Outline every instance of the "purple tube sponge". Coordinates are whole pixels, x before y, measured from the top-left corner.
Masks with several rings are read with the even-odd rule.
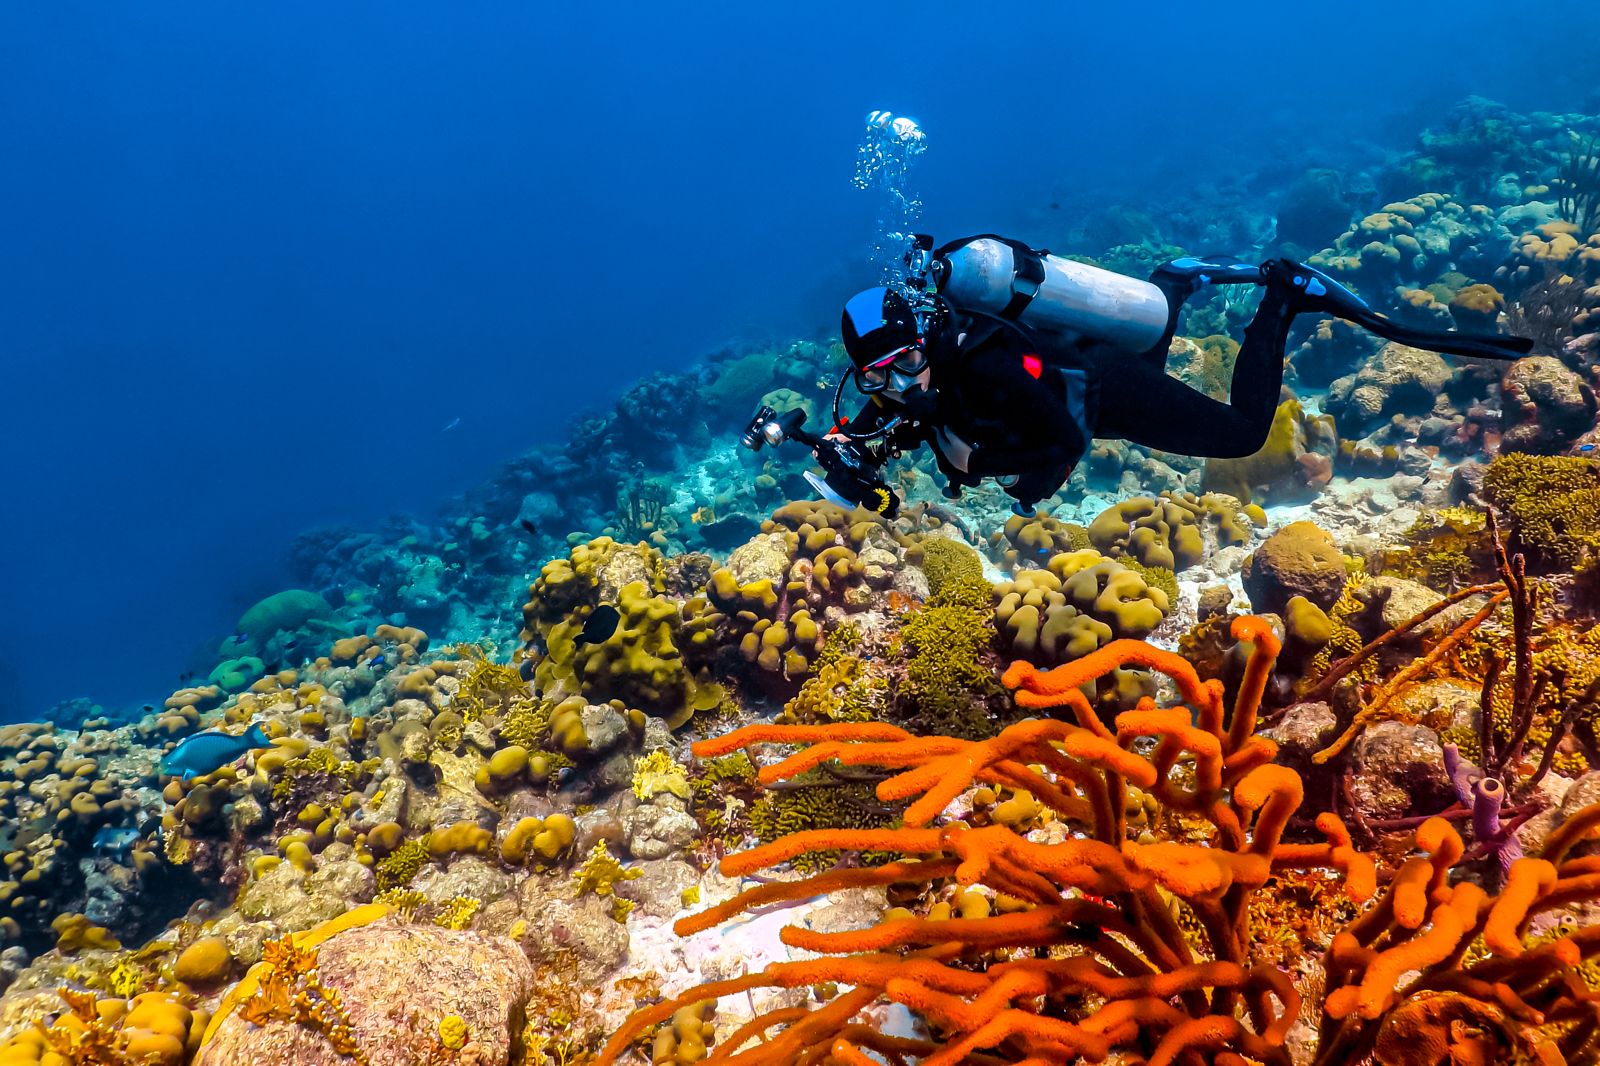
[[[1503,829],[1500,817],[1506,794],[1503,782],[1497,778],[1486,777],[1477,781],[1473,787],[1472,817],[1475,839],[1496,858],[1503,872],[1508,872],[1512,863],[1524,856],[1516,834]]]
[[[1463,806],[1472,807],[1474,803],[1474,784],[1483,777],[1482,771],[1470,762],[1461,758],[1458,747],[1452,743],[1443,744],[1444,768],[1459,801]]]
[[[1485,776],[1479,768],[1461,757],[1456,745],[1447,743],[1443,746],[1445,771],[1460,802],[1471,810],[1474,838],[1478,845],[1494,857],[1503,871],[1508,871],[1511,864],[1523,854],[1515,833],[1505,831],[1500,818],[1506,795],[1504,783],[1498,778]]]

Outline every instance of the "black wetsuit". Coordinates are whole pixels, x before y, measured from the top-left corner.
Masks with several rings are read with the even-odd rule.
[[[1100,383],[1100,401],[1094,437],[1125,440],[1158,450],[1200,457],[1233,458],[1253,454],[1264,445],[1276,411],[1282,385],[1285,348],[1292,319],[1291,294],[1276,286],[1266,286],[1256,313],[1246,330],[1234,363],[1228,403],[1217,401],[1165,373],[1166,362],[1183,303],[1197,287],[1191,278],[1158,268],[1149,280],[1166,294],[1170,310],[1168,325],[1159,343],[1139,355],[1101,348],[1093,356]]]
[[[858,431],[872,429],[894,413],[906,421],[889,442],[903,451],[925,442],[932,446],[941,472],[955,491],[989,477],[1015,477],[1005,490],[1026,507],[1057,492],[1088,449],[1090,438],[1123,439],[1158,450],[1204,457],[1233,457],[1251,454],[1264,444],[1274,416],[1282,382],[1284,348],[1293,314],[1288,293],[1268,285],[1236,358],[1228,403],[1216,401],[1164,372],[1181,305],[1197,286],[1189,277],[1159,270],[1150,280],[1167,294],[1171,317],[1163,338],[1140,354],[1101,343],[1055,344],[1013,321],[954,315],[927,342],[931,389],[913,391],[898,402],[869,402],[851,426]],[[972,446],[970,456],[962,457],[960,443]]]

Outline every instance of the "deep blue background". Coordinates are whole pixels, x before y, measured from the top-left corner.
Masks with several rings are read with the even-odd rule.
[[[872,277],[863,260],[874,205],[848,185],[861,116],[875,106],[918,115],[933,138],[918,178],[933,233],[1025,226],[1041,202],[1080,194],[1181,197],[1185,181],[1312,151],[1334,159],[1354,137],[1384,139],[1398,148],[1468,92],[1527,109],[1575,109],[1597,79],[1593,51],[1556,47],[1590,2],[1537,3],[1145,4],[1134,14],[1066,1],[986,12],[974,4],[760,4],[52,3],[0,7],[0,453],[6,461],[0,525],[0,718],[38,717],[58,698],[84,693],[106,702],[162,697],[198,640],[228,629],[241,607],[284,584],[283,556],[296,531],[323,522],[423,511],[649,370],[680,365],[716,345],[832,330],[840,298]]]

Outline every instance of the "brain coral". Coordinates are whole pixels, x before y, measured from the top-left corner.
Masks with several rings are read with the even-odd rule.
[[[1148,584],[1141,574],[1090,549],[1055,555],[1046,571],[1024,570],[1012,580],[995,586],[995,619],[1003,642],[1014,655],[1041,663],[1055,664],[1078,658],[1119,637],[1143,637],[1160,624],[1171,608],[1167,592]]]
[[[1180,572],[1198,562],[1205,553],[1205,531],[1209,528],[1220,547],[1249,543],[1251,522],[1243,519],[1237,501],[1213,494],[1197,497],[1190,494],[1164,493],[1157,497],[1136,497],[1110,507],[1094,519],[1087,532],[1089,542],[1105,556],[1134,559],[1145,566]]]
[[[1338,378],[1330,387],[1326,408],[1335,416],[1341,435],[1350,438],[1364,436],[1395,415],[1420,415],[1432,412],[1454,373],[1451,365],[1438,354],[1391,341],[1354,374]]]

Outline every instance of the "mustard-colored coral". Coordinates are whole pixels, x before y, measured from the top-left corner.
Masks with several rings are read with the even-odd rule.
[[[832,721],[861,721],[875,718],[882,711],[888,682],[868,671],[866,661],[859,655],[861,639],[859,629],[846,623],[836,628],[815,663],[812,673],[778,716],[779,722],[816,723]]]
[[[1403,545],[1386,552],[1383,561],[1383,572],[1419,581],[1439,591],[1449,592],[1472,583],[1493,571],[1492,556],[1484,512],[1469,507],[1448,507],[1424,512],[1402,535]]]
[[[163,992],[147,992],[130,999],[98,999],[92,994],[69,987],[58,990],[68,1009],[47,1026],[41,1023],[0,1043],[0,1063],[11,1066],[180,1066],[188,1061],[196,1047],[196,1033],[206,1022],[205,1013],[194,1014],[181,1001]]]
[[[528,698],[515,700],[506,709],[499,724],[498,733],[500,740],[507,745],[515,745],[531,751],[537,748],[548,730],[551,711],[553,706],[550,702]]]
[[[430,859],[428,836],[403,843],[389,855],[377,863],[375,870],[378,888],[382,890],[402,887],[408,884]]]
[[[375,894],[374,903],[390,908],[400,918],[407,921],[413,920],[419,911],[427,902],[426,896],[419,891],[402,888],[388,888]]]
[[[643,875],[643,870],[626,868],[609,854],[605,839],[597,841],[589,856],[574,874],[577,895],[592,892],[603,897],[612,896],[616,882],[635,879]]]
[[[1131,558],[1147,566],[1179,573],[1198,562],[1205,555],[1205,531],[1209,528],[1220,547],[1246,544],[1250,537],[1250,524],[1235,501],[1212,493],[1200,496],[1167,492],[1157,497],[1136,497],[1110,507],[1098,515],[1088,528],[1088,538],[1096,551],[1113,558]]]
[[[842,782],[819,771],[797,779],[795,784],[809,786],[766,793],[749,808],[750,829],[759,841],[768,843],[802,830],[887,828],[896,824],[899,810],[879,802],[868,784]],[[794,857],[790,864],[800,872],[813,872],[833,866],[839,860],[839,851],[827,849]],[[886,861],[884,853],[873,853],[862,858],[874,862]]]
[[[1537,456],[1511,452],[1495,459],[1484,473],[1483,496],[1501,514],[1504,524],[1508,525],[1516,547],[1528,554],[1530,562],[1549,568],[1586,570],[1600,560],[1600,464],[1588,459],[1560,456]]]
[[[1080,525],[1065,523],[1041,512],[1030,516],[1011,516],[1000,530],[989,537],[989,550],[998,562],[1013,569],[1027,565],[1042,565],[1044,561],[1059,553],[1080,550],[1090,546],[1089,533]]]
[[[993,730],[987,699],[999,692],[993,673],[979,661],[994,636],[991,610],[992,588],[987,582],[962,579],[950,583],[904,623],[902,634],[909,652],[904,679],[897,694],[904,713],[916,715],[927,729],[963,736],[989,735]]]
[[[490,660],[475,645],[459,645],[458,650],[467,661],[474,663],[471,671],[462,681],[451,702],[451,707],[467,722],[477,721],[488,715],[498,713],[515,701],[528,698],[528,686],[514,665],[499,664]]]
[[[465,1045],[468,1035],[468,1026],[464,1019],[457,1015],[451,1014],[441,1018],[438,1024],[437,1029],[440,1042],[446,1048],[452,1050],[459,1050]]]
[[[642,757],[635,764],[632,786],[634,795],[642,801],[647,801],[657,794],[666,793],[685,800],[690,799],[690,788],[687,775],[687,768],[677,762],[664,750],[657,750]]]
[[[473,896],[455,896],[445,902],[434,919],[434,924],[448,930],[462,930],[468,928],[482,905],[482,901]]]
[[[995,622],[1009,653],[1046,666],[1077,659],[1118,637],[1144,637],[1167,616],[1171,602],[1166,592],[1146,582],[1140,573],[1089,548],[1052,557],[1047,570],[1020,570],[1013,580],[995,586]]]
[[[953,580],[983,581],[983,564],[976,551],[964,542],[948,537],[928,535],[917,541],[917,558],[927,578],[930,593],[936,594]]]
[[[63,953],[71,953],[86,949],[114,950],[122,946],[107,930],[90,922],[84,914],[64,913],[56,917],[51,924],[51,928],[57,935],[56,949]]]

